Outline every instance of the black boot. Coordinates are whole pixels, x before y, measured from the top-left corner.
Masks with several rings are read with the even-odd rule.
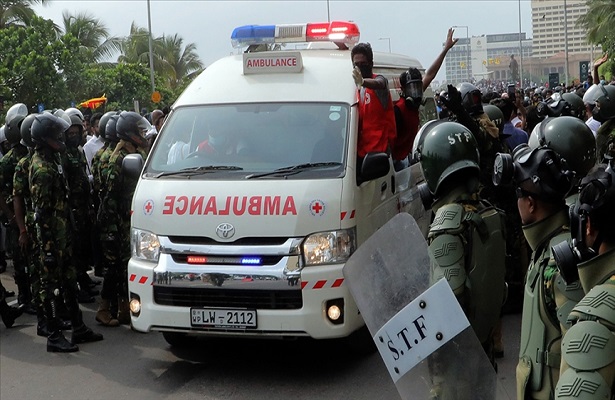
[[[71,340],[71,344],[76,344],[90,342],[94,342],[103,340],[103,335],[93,331],[83,323],[81,311],[80,310],[77,318],[73,322],[73,328]]]
[[[79,350],[78,346],[68,341],[64,336],[59,327],[60,322],[56,310],[56,303],[55,299],[47,299],[45,302],[45,308],[47,319],[49,334],[47,341],[47,352],[59,352],[63,353],[70,352],[75,352]]]
[[[7,328],[11,328],[15,321],[15,319],[22,315],[23,311],[22,307],[12,307],[7,304],[5,300],[1,300],[0,303],[0,316],[3,322]]]
[[[47,352],[59,352],[63,353],[80,351],[77,345],[73,344],[66,339],[63,334],[61,330],[55,330],[48,336],[47,343]]]

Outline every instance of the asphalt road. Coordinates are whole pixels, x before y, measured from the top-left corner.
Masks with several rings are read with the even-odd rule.
[[[198,341],[188,349],[175,349],[170,347],[159,333],[140,334],[127,327],[109,328],[99,326],[94,320],[95,304],[82,305],[86,324],[105,335],[105,341],[80,345],[81,352],[69,354],[46,353],[46,338],[36,336],[36,317],[29,315],[20,316],[13,328],[7,329],[0,323],[0,400],[27,400],[50,399],[73,400],[101,400],[127,398],[132,400],[193,399],[209,400],[232,399],[269,400],[286,399],[399,399],[399,395],[379,355],[375,353],[366,356],[350,353],[339,340],[326,341],[300,340],[295,341],[210,339]],[[505,357],[499,361],[498,380],[512,400],[515,396],[515,382],[514,373],[518,351],[520,314],[504,316]],[[8,272],[0,275],[4,286],[14,290],[14,283]]]

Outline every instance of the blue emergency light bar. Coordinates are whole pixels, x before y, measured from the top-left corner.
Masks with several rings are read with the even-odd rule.
[[[234,29],[231,36],[232,45],[235,49],[251,45],[281,43],[324,42],[341,42],[348,46],[358,43],[360,35],[358,27],[355,23],[342,21],[331,21],[333,22],[319,23],[289,24],[285,25],[249,25],[238,27]]]

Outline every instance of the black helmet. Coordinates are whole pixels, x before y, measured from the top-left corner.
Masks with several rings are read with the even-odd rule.
[[[590,128],[581,120],[575,117],[569,116],[563,116],[554,118],[547,118],[535,127],[530,135],[528,143],[529,147],[533,149],[544,146],[551,148],[564,159],[569,169],[575,173],[574,183],[578,182],[582,178],[593,168],[596,163],[596,141]]]
[[[575,93],[565,93],[560,97],[570,106],[562,115],[568,115],[579,118],[585,120],[585,105],[581,96],[580,96]]]
[[[65,110],[65,113],[70,117],[76,116],[76,117],[81,121],[82,125],[85,119],[83,113],[79,110],[76,108],[72,107]]]
[[[605,122],[611,119],[615,118],[615,86],[611,85],[600,85],[601,89],[601,93],[599,93],[595,101],[595,105],[592,111],[594,119],[600,122]]]
[[[423,83],[421,74],[418,69],[410,67],[407,71],[405,71],[400,75],[399,79],[402,92],[402,97],[406,99],[407,102],[411,103],[412,107],[416,108],[420,107],[423,96]]]
[[[483,113],[482,96],[481,92],[477,87],[472,84],[467,82],[463,82],[456,88],[460,93],[462,104],[468,113],[472,116],[476,116]]]
[[[454,173],[463,170],[469,170],[478,178],[480,170],[479,165],[479,154],[476,141],[471,131],[461,124],[449,121],[436,124],[432,124],[424,134],[423,142],[417,146],[418,158],[430,193],[436,198],[442,195],[439,191],[443,182]]]
[[[31,130],[31,137],[36,147],[47,147],[56,152],[63,152],[66,148],[65,144],[63,141],[63,134],[68,128],[70,126],[64,119],[49,113],[35,114],[35,119],[32,124]]]
[[[544,201],[552,203],[563,202],[572,187],[573,172],[569,170],[565,161],[551,148],[544,146],[533,149],[526,144],[521,144],[516,147],[512,155],[505,153],[498,153],[494,163],[493,182],[496,186],[501,185],[513,184],[525,191],[527,195],[531,195]]]
[[[106,141],[113,143],[117,143],[120,139],[117,134],[117,123],[119,119],[119,113],[115,113],[108,118],[104,131],[104,137]]]
[[[484,111],[492,122],[499,128],[500,134],[502,133],[505,121],[504,120],[504,115],[500,108],[495,105],[488,104],[483,105]]]
[[[152,128],[151,124],[142,116],[138,113],[130,111],[121,111],[116,127],[118,138],[131,142],[138,147],[147,147],[147,142],[145,138],[145,133]]]
[[[30,148],[34,148],[36,146],[32,140],[31,135],[31,128],[37,114],[29,114],[23,121],[21,125],[20,130],[21,140],[24,145]]]
[[[5,133],[6,138],[10,145],[14,145],[18,143],[21,139],[20,130],[20,126],[23,121],[28,114],[28,110],[26,105],[22,103],[17,103],[10,107],[6,114]]]
[[[100,117],[99,122],[99,135],[102,140],[106,141],[108,140],[106,136],[106,125],[108,122],[111,116],[118,114],[118,112],[116,111],[109,111]]]
[[[78,115],[74,113],[70,114],[67,113],[68,118],[71,120],[71,124],[69,128],[66,133],[66,137],[65,142],[68,147],[75,148],[79,146],[85,144],[85,138],[83,134],[84,130],[83,122]],[[77,127],[78,130],[76,134],[68,133],[73,126]]]

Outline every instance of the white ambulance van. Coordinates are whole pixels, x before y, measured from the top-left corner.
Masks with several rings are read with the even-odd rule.
[[[355,249],[398,212],[407,212],[414,216],[426,234],[431,213],[424,210],[416,187],[423,179],[418,163],[396,173],[387,154],[368,155],[363,163],[362,182],[357,182],[358,93],[352,77],[350,47],[359,41],[359,30],[354,23],[333,22],[318,24],[239,27],[232,35],[234,46],[248,49],[242,54],[226,57],[212,64],[179,96],[146,162],[127,158],[124,167],[140,176],[133,200],[131,238],[132,254],[128,269],[132,329],[143,332],[161,331],[169,344],[181,345],[186,334],[223,335],[241,337],[288,337],[337,338],[349,336],[365,325],[343,277],[342,268]],[[386,75],[394,85],[399,74],[411,66],[423,69],[416,59],[385,53],[375,53],[375,72]],[[327,49],[297,49],[294,43],[335,42]]]

